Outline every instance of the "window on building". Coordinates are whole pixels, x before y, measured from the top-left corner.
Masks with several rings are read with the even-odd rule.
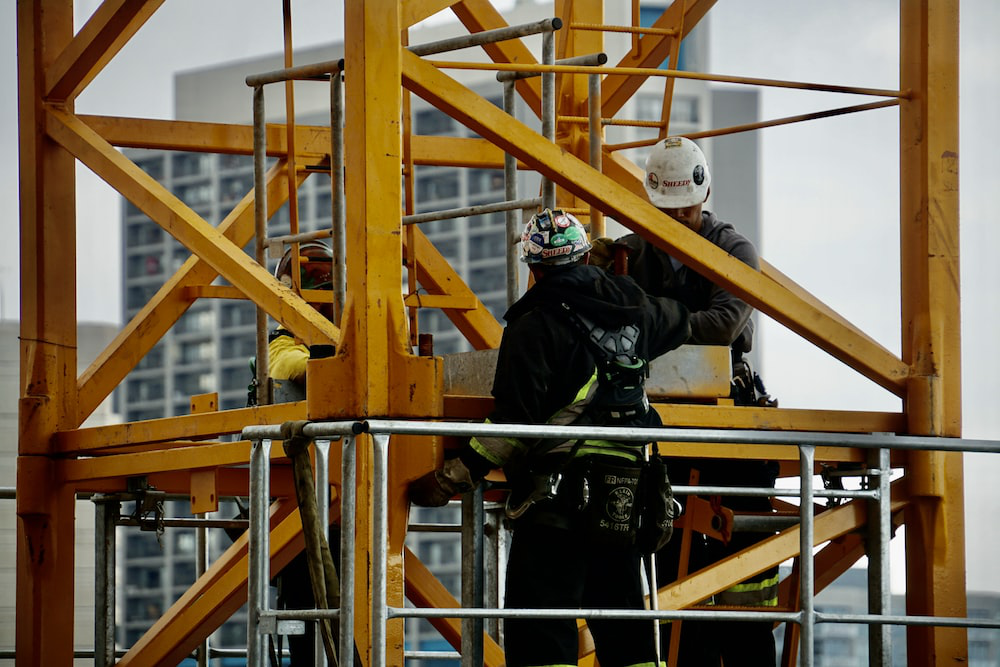
[[[126,557],[131,558],[158,557],[162,555],[162,550],[155,536],[147,533],[133,532],[126,536]]]
[[[176,376],[175,385],[175,399],[180,398],[187,398],[197,395],[216,391],[216,386],[214,374],[210,371],[203,372],[181,373]]]
[[[173,174],[175,178],[179,177],[199,175],[204,175],[210,173],[212,168],[212,155],[201,153],[178,153],[173,155]]]
[[[223,303],[220,308],[220,319],[222,328],[230,328],[256,324],[256,310],[253,304],[241,302]]]
[[[506,289],[506,265],[492,266],[472,269],[469,273],[469,286],[474,292],[479,293]]]
[[[162,180],[165,172],[164,165],[164,158],[161,154],[147,158],[138,158],[134,160],[135,164],[147,174],[155,180]]]
[[[227,177],[220,180],[220,197],[221,203],[231,205],[241,200],[253,187],[253,174],[246,174]]]
[[[139,589],[158,589],[162,584],[161,568],[158,564],[154,566],[129,566],[126,571],[126,578],[125,585],[128,590]]]
[[[161,228],[143,215],[143,220],[140,222],[129,223],[126,229],[126,243],[129,248],[133,248],[139,246],[157,244],[161,242],[163,238],[163,232]]]
[[[414,125],[417,134],[426,135],[444,135],[453,133],[455,126],[455,121],[448,115],[437,109],[426,109],[417,112],[414,116]]]
[[[665,8],[662,6],[649,6],[645,7],[640,7],[640,26],[645,27],[650,27],[662,14]],[[661,69],[671,69],[686,70],[689,58],[687,52],[687,42],[685,39],[681,44],[678,57],[678,63],[676,67],[671,67],[668,58],[663,61],[659,67]]]
[[[471,235],[468,238],[468,257],[470,261],[504,256],[505,250],[505,243],[506,233],[504,229],[497,229],[497,230],[481,234]]]
[[[143,402],[155,400],[162,400],[164,396],[164,383],[162,378],[155,377],[153,378],[147,378],[131,380],[126,385],[127,389],[126,400],[129,402]]]
[[[175,193],[177,197],[190,207],[195,208],[199,206],[208,205],[215,199],[214,190],[211,183],[207,182],[200,182],[192,184],[178,186]]]
[[[459,193],[459,173],[453,170],[451,171],[418,177],[416,181],[416,196],[419,201],[424,201],[438,199],[449,199],[457,197]]]
[[[202,332],[207,333],[213,331],[216,326],[216,313],[209,305],[195,310],[190,310],[182,316],[175,326],[175,331],[181,333]]]
[[[504,192],[504,175],[502,171],[496,170],[470,169],[467,173],[467,188],[469,194],[500,193]]]
[[[162,368],[164,361],[164,352],[163,347],[158,345],[149,351],[142,359],[136,367],[138,369],[145,369]]]

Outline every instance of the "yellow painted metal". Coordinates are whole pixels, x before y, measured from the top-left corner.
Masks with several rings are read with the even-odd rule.
[[[406,597],[418,608],[458,608],[460,604],[417,556],[407,548],[404,551],[404,566],[406,570]],[[461,625],[457,619],[436,619],[427,619],[456,650],[461,648]],[[484,664],[488,667],[499,667],[505,664],[503,651],[491,637],[484,635]]]
[[[474,93],[409,53],[403,52],[404,85],[514,155],[570,192],[576,193],[598,206],[605,214],[633,222],[633,229],[644,232],[650,240],[696,270],[817,345],[833,354],[890,391],[902,394],[909,370],[894,354],[803,302],[799,297],[771,281],[700,236],[679,224],[668,224],[670,219],[618,184],[591,169],[586,163],[563,151]]]
[[[960,315],[959,270],[958,91],[959,1],[920,2],[909,0],[900,4],[900,85],[918,93],[900,104],[900,214],[903,358],[914,368],[906,399],[908,426],[912,433],[957,437],[961,432]],[[907,613],[962,617],[966,615],[964,502],[962,455],[958,453],[912,452],[909,467],[914,501],[907,511]],[[914,666],[949,665],[968,661],[967,631],[962,628],[912,627],[907,630],[907,655]]]
[[[148,665],[174,665],[179,663],[247,601],[247,581],[248,565],[247,536],[245,532],[154,624],[127,652],[116,664],[120,667],[144,667]],[[294,501],[280,500],[272,504],[270,512],[270,566],[272,572],[278,572],[302,549],[304,541],[301,531],[301,521]]]
[[[210,265],[222,276],[247,294],[276,320],[295,332],[308,344],[328,344],[338,338],[336,328],[314,309],[300,299],[292,298],[292,291],[281,283],[237,246],[231,243],[219,230],[208,223],[133,163],[115,150],[86,125],[71,115],[54,109],[48,112],[46,127],[48,133],[160,225],[180,242]]]
[[[506,149],[519,159],[519,168],[536,170],[558,183],[563,204],[612,215],[902,399],[902,413],[744,408],[723,405],[657,404],[665,423],[680,426],[960,435],[957,144],[957,0],[901,2],[901,91],[851,88],[853,92],[891,97],[900,107],[902,354],[899,358],[765,261],[759,274],[671,223],[646,204],[641,170],[618,153],[604,149],[600,174],[587,166],[583,125],[571,120],[585,115],[586,76],[560,67],[559,126],[555,147],[387,38],[440,11],[451,11],[470,32],[506,26],[506,18],[489,0],[365,0],[345,4],[348,70],[348,142],[349,310],[341,333],[239,250],[253,237],[252,192],[216,228],[206,223],[114,149],[120,147],[252,154],[252,127],[235,125],[76,115],[71,104],[162,3],[106,0],[74,37],[72,5],[54,0],[24,0],[18,4],[21,201],[21,380],[18,475],[17,660],[29,666],[71,664],[73,639],[52,629],[72,626],[74,490],[119,490],[128,476],[143,475],[174,492],[221,493],[244,485],[248,443],[197,442],[256,424],[334,415],[481,418],[491,405],[484,397],[443,396],[440,361],[411,353],[401,287],[400,259],[406,246],[426,301],[436,301],[476,349],[495,348],[503,328],[417,228],[404,240],[400,224],[400,82],[478,133],[483,139],[408,136],[411,163],[499,169]],[[308,342],[338,342],[338,356],[310,362],[310,401],[85,429],[79,426],[197,298],[249,297]],[[75,228],[74,156],[118,189],[191,249],[194,254],[88,369],[76,379]],[[965,614],[962,462],[960,454],[896,454],[892,465],[905,467],[911,493],[894,498],[894,508],[905,507],[909,612],[940,616]],[[175,663],[230,614],[246,584],[245,550],[221,560],[132,650],[121,664]],[[404,568],[417,575],[409,591],[451,605],[404,552],[406,482],[441,461],[440,442],[427,438],[392,444],[390,470],[389,603],[402,605]],[[654,70],[678,41],[666,29],[690,32],[716,3],[712,0],[674,2],[603,80],[601,115],[611,119]],[[268,175],[268,203],[271,214],[309,173],[330,169],[328,127],[267,125],[268,154],[280,160]],[[788,532],[660,592],[661,604],[686,605],[798,550],[796,532]],[[554,11],[566,24],[557,37],[559,58],[598,50],[604,3],[600,0],[557,0]],[[907,632],[911,664],[951,664],[966,657],[964,629],[912,628]],[[359,439],[359,558],[367,558],[371,549],[370,440]],[[794,447],[697,446],[698,455],[780,459],[785,475],[798,470]],[[864,513],[848,506],[821,514],[816,525],[818,541],[861,528]],[[858,554],[856,538],[846,537],[818,560],[818,585]],[[536,58],[520,39],[485,47],[493,61],[538,69]],[[282,559],[297,551],[297,517],[274,531]],[[517,91],[536,114],[541,103],[538,77],[517,82]],[[817,461],[862,461],[858,451],[817,448]],[[370,609],[371,583],[365,575],[357,584],[358,606]],[[815,85],[738,77],[742,83],[813,89]],[[388,644],[402,647],[402,622],[393,620]],[[359,615],[359,645],[368,647],[371,628]],[[665,443],[673,455],[696,454],[693,445]],[[487,665],[503,662],[498,646],[487,643]],[[295,170],[295,184],[285,174],[290,146]],[[220,274],[235,287],[210,286]],[[392,649],[389,664],[401,664],[401,651]]]
[[[78,383],[81,417],[89,415],[97,406],[183,314],[193,302],[185,290],[191,286],[210,283],[218,275],[209,264],[193,254],[143,307],[81,376]],[[248,195],[235,206],[233,210],[219,225],[219,231],[241,248],[254,236],[253,197]],[[266,180],[268,187],[267,198],[269,214],[273,214],[283,203],[288,190],[283,181],[285,175],[283,162],[279,162],[268,173]]]
[[[93,79],[162,4],[163,0],[109,0],[100,5],[95,12],[46,72],[47,96],[50,101],[60,101],[73,98]]]
[[[19,665],[70,665],[73,657],[72,635],[65,630],[73,627],[75,542],[73,489],[57,484],[51,457],[51,437],[56,430],[78,427],[74,376],[77,360],[75,165],[71,157],[44,134],[46,70],[72,38],[73,12],[71,4],[53,1],[17,4],[19,113],[20,237],[20,376],[18,405],[17,526],[15,641]]]

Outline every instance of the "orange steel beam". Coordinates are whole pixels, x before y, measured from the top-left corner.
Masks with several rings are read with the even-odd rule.
[[[75,544],[74,523],[75,499],[72,489],[56,482],[53,461],[48,458],[54,431],[77,427],[75,377],[77,358],[75,164],[71,156],[44,134],[46,70],[73,38],[73,4],[51,0],[47,2],[18,2],[16,10],[17,29],[20,205],[20,285],[21,293],[19,426],[16,511],[17,518],[15,643],[19,666],[72,665],[73,653],[73,616]]]
[[[672,28],[679,25],[683,26],[680,40],[687,36],[715,4],[716,0],[694,0],[690,2],[674,2],[653,24],[653,28]],[[620,60],[617,67],[657,67],[669,54],[671,42],[678,38],[656,34],[647,34],[640,39],[636,47]],[[613,117],[624,105],[646,80],[646,76],[608,75],[602,83],[602,117]]]
[[[306,401],[295,402],[236,409],[196,415],[187,415],[103,426],[61,431],[55,434],[53,440],[53,453],[59,455],[114,453],[116,449],[133,445],[186,439],[193,440],[215,437],[224,434],[238,433],[248,424],[274,424],[306,418]]]
[[[116,664],[120,667],[137,667],[151,665],[177,665],[247,601],[248,556],[247,545],[247,533],[244,533],[153,625],[127,652]],[[270,512],[270,563],[272,572],[278,572],[302,549],[304,541],[301,530],[301,522],[295,501],[279,500],[272,504]]]
[[[406,51],[402,55],[405,86],[475,131],[518,157],[528,165],[601,209],[606,215],[629,219],[657,246],[669,251],[681,261],[846,363],[890,391],[904,393],[909,368],[892,353],[873,341],[805,303],[797,296],[653,208],[648,203],[549,142],[457,82]]]
[[[419,558],[407,547],[404,551],[404,563],[407,598],[418,608],[459,608],[461,605]],[[457,650],[461,650],[461,625],[458,619],[432,618],[426,620]],[[500,667],[505,664],[503,651],[491,636],[484,634],[483,641],[484,664],[488,667]]]
[[[463,0],[452,5],[451,9],[470,33],[500,28],[508,25],[504,19],[488,0]],[[484,51],[497,63],[538,64],[531,51],[519,40],[508,40],[483,46]],[[515,88],[529,109],[539,116],[541,107],[541,83],[539,77],[516,80]]]
[[[454,5],[458,0],[402,0],[400,3],[400,21],[402,28],[408,28],[429,17]]]
[[[61,101],[74,98],[81,92],[162,4],[164,0],[105,0],[46,71],[47,97],[50,101]]]
[[[464,309],[444,308],[443,312],[462,333],[475,349],[492,349],[498,347],[503,329],[496,319],[440,253],[418,228],[413,238],[417,262],[417,279],[430,294],[445,294],[473,300],[475,309]]]
[[[193,304],[194,299],[185,291],[191,286],[209,283],[219,275],[209,264],[193,254],[157,292],[85,371],[78,380],[81,422],[110,394],[112,390]],[[219,225],[218,230],[237,247],[244,247],[254,236],[254,201],[252,191],[238,203]],[[266,178],[268,190],[267,194],[268,216],[272,215],[284,202],[288,189],[284,183],[283,160],[269,171]]]
[[[961,436],[959,209],[958,158],[959,153],[958,54],[959,30],[959,1],[922,2],[908,0],[900,3],[900,85],[918,93],[900,104],[900,240],[903,359],[914,367],[905,402],[909,428],[914,434]],[[966,615],[963,459],[961,453],[912,452],[909,472],[915,499],[906,516],[907,570],[907,613],[962,617]],[[968,660],[967,632],[964,628],[914,627],[907,628],[907,654],[911,665],[949,665]]]
[[[326,344],[339,337],[336,327],[302,300],[294,297],[291,289],[283,285],[266,270],[230,241],[215,227],[205,221],[165,188],[107,143],[88,126],[70,114],[53,109],[47,114],[46,128],[49,134],[78,158],[190,250],[213,267],[218,274],[243,291],[275,319],[297,333],[307,345]]]
[[[799,554],[800,526],[795,526],[728,557],[708,568],[660,589],[658,595],[660,609],[684,609],[755,574]],[[865,501],[852,501],[844,505],[818,514],[815,518],[814,545],[831,540],[858,529],[866,524]],[[891,511],[896,512],[906,505],[905,490],[894,486]]]

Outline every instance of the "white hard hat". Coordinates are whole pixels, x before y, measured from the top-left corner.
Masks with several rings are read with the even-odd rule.
[[[645,188],[651,204],[659,208],[678,209],[703,203],[707,197],[711,179],[706,159],[700,148],[692,141],[683,137],[668,137],[653,146],[646,160]]]

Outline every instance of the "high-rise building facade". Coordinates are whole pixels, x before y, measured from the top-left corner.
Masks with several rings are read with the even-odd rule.
[[[121,396],[121,409],[127,421],[188,414],[192,395],[218,391],[220,410],[245,406],[251,373],[248,361],[255,353],[256,312],[251,302],[200,298],[129,376]],[[162,547],[151,534],[133,531],[124,539],[123,578],[119,580],[120,643],[130,646],[194,578],[195,546],[192,529],[173,529],[162,538]],[[132,150],[126,154],[211,224],[217,224],[253,186],[252,158],[243,156]],[[504,212],[421,223],[421,228],[492,313],[500,319],[506,309],[506,228]],[[275,54],[257,59],[179,74],[175,80],[177,119],[209,122],[250,123],[252,116],[250,91],[245,84],[246,75],[281,69],[282,56]],[[191,254],[128,202],[123,213],[124,320],[128,321]],[[702,142],[715,171],[710,208],[755,239],[759,206],[755,167],[759,158],[756,137],[736,139],[724,137]],[[417,165],[413,179],[414,214],[504,201],[503,171]],[[745,89],[715,89],[702,82],[678,80],[672,101],[671,133],[688,133],[716,126],[713,114],[733,125],[757,120],[757,92]],[[460,584],[459,536],[453,532],[411,532],[409,545],[457,597]],[[332,206],[329,174],[314,174],[298,188],[299,231],[330,228]],[[299,81],[295,85],[296,124],[330,125],[328,85]],[[413,134],[475,137],[471,130],[414,96],[411,100]],[[435,354],[447,354],[471,349],[440,310],[420,309],[419,331],[432,334]],[[663,99],[662,79],[649,82],[617,117],[643,121],[659,121]],[[703,72],[707,69],[708,25],[701,25],[684,41],[678,65]],[[448,73],[500,107],[502,88],[491,71],[457,71]],[[426,621],[410,621],[406,648],[414,650],[441,650],[446,646]],[[635,124],[607,126],[606,141],[610,144],[654,138],[657,130]],[[410,44],[435,41],[465,32],[456,22],[412,29]],[[551,4],[520,3],[507,17],[512,24],[533,22],[551,15]],[[342,43],[296,53],[295,64],[335,60],[343,55]],[[271,86],[266,94],[267,122],[285,122],[282,87]],[[212,639],[215,646],[243,646],[240,614]],[[412,515],[415,522],[458,522],[458,508],[438,510],[416,509]],[[628,50],[631,37],[608,32],[605,46],[612,64]],[[537,197],[540,184],[536,174],[521,172],[518,177],[519,197]],[[284,235],[289,229],[289,208],[286,204],[268,223],[268,236]],[[631,21],[629,4],[608,5],[606,23],[624,25]],[[521,103],[514,116],[538,130],[540,121]],[[209,551],[216,554],[228,544],[222,532],[209,538]],[[658,16],[663,6],[643,9],[646,24]],[[641,166],[646,149],[630,149],[628,156]],[[455,57],[482,61],[482,52],[466,50]],[[182,514],[187,510],[183,503],[173,503],[167,513]],[[609,235],[624,231],[609,220]],[[231,507],[219,515],[232,515]]]

